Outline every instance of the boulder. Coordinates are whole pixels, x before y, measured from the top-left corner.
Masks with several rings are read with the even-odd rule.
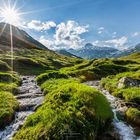
[[[135,87],[140,87],[140,81],[136,79],[129,77],[124,77],[120,79],[118,84],[118,88],[128,87],[132,87],[137,86]]]

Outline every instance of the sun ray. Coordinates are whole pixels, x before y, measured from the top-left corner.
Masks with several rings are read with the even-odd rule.
[[[5,29],[7,24],[5,23],[0,33],[0,37],[2,35]]]

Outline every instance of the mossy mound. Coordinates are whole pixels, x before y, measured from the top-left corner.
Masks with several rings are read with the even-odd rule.
[[[20,131],[15,135],[14,140],[26,139],[30,140],[35,139],[49,140],[50,139],[60,140],[63,136],[64,140],[68,134],[69,136],[69,133],[74,134],[78,134],[75,136],[81,139],[95,139],[97,134],[98,133],[103,129],[107,121],[111,120],[113,116],[110,106],[106,98],[100,92],[95,89],[89,87],[80,83],[74,79],[60,79],[56,80],[52,79],[53,80],[49,80],[42,84],[42,89],[45,93],[46,94],[46,98],[44,104],[38,109],[36,113],[35,113],[29,117]]]
[[[127,122],[128,120],[129,122],[134,124],[138,126],[140,126],[140,110],[139,110],[136,108],[129,108],[126,113]]]
[[[13,120],[14,114],[19,105],[17,100],[14,96],[13,94],[17,94],[18,92],[18,88],[17,88],[18,86],[21,82],[20,78],[17,75],[9,73],[5,73],[1,72],[0,75],[0,129],[4,128],[7,125]]]
[[[4,92],[0,91],[0,129],[1,129],[11,122],[14,116],[14,113],[15,111],[18,107],[18,103],[16,99],[14,97],[10,92]]]

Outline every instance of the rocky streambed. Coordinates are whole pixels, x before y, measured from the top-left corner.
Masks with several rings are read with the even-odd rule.
[[[125,102],[113,96],[106,90],[100,87],[99,82],[101,81],[89,81],[84,83],[99,90],[104,94],[110,103],[112,108],[112,110],[114,114],[113,124],[111,125],[113,125],[113,129],[115,129],[112,131],[116,131],[116,134],[118,134],[116,139],[119,140],[117,139],[124,140],[140,140],[140,136],[138,136],[135,134],[136,128],[134,128],[128,124],[125,120],[119,118],[124,115],[122,114],[127,110],[127,106]],[[118,136],[119,134],[119,138]]]
[[[37,84],[35,80],[35,76],[21,76],[22,81],[22,85],[19,88],[19,93],[16,97],[19,102],[19,110],[15,113],[15,117],[13,122],[2,131],[0,131],[0,140],[8,140],[12,139],[12,138],[16,132],[20,129],[23,124],[28,116],[32,114],[43,102],[44,98],[44,96],[41,91],[39,86]]]

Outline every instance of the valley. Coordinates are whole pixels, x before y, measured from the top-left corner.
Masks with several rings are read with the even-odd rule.
[[[40,139],[45,140],[64,140],[68,138],[70,139],[91,140],[139,140],[140,138],[140,52],[130,54],[124,57],[114,58],[97,58],[90,60],[84,59],[74,56],[61,55],[47,48],[36,47],[39,43],[36,44],[36,41],[32,38],[26,38],[29,34],[22,32],[18,29],[21,35],[24,40],[15,37],[14,43],[13,56],[11,56],[10,47],[8,43],[0,42],[0,127],[0,139],[5,140],[36,140]],[[7,30],[2,39],[6,38],[6,42],[8,42],[9,34]],[[18,28],[12,28],[16,31]],[[13,67],[10,65],[12,61]]]

